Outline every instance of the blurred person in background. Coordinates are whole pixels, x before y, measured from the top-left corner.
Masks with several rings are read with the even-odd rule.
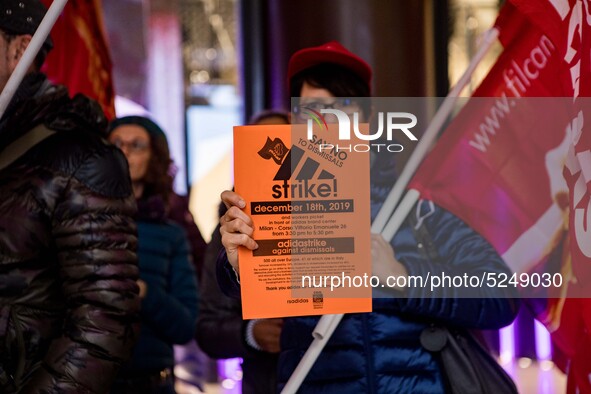
[[[170,197],[172,193],[173,177],[170,172],[172,163],[165,134],[159,126],[147,117],[129,116],[113,120],[109,128],[109,141],[123,151],[128,163],[134,193],[138,208],[136,219],[138,231],[138,256],[140,271],[141,325],[140,337],[129,363],[125,364],[113,386],[111,393],[153,393],[164,394],[175,393],[173,369],[175,364],[173,344],[184,344],[192,339],[197,315],[197,288],[195,272],[190,256],[190,251],[185,231],[177,224],[170,220],[168,214]]]
[[[182,196],[172,191],[169,197],[169,205],[168,218],[183,227],[186,233],[190,248],[191,260],[195,270],[198,282],[201,280],[204,260],[207,244],[202,235],[189,208],[189,200],[188,196]]]
[[[222,247],[219,224],[212,234],[212,238],[208,246],[204,265],[203,278],[200,288],[200,313],[197,321],[196,338],[201,348],[210,357],[216,359],[223,359],[239,357],[243,358],[242,367],[243,372],[242,383],[242,394],[272,394],[276,392],[276,374],[278,355],[280,348],[279,341],[283,319],[267,319],[243,320],[240,300],[226,296],[219,288],[216,278],[216,262]],[[289,124],[289,114],[281,111],[267,110],[255,114],[248,123],[252,125],[280,125]],[[223,216],[227,210],[224,204],[220,204],[219,217]]]
[[[106,141],[107,121],[98,104],[82,95],[70,98],[65,87],[52,85],[39,70],[52,46],[51,40],[47,38],[14,95],[0,122],[0,393],[106,393],[122,363],[128,359],[136,339],[139,319],[138,274],[136,254],[135,204],[126,163],[122,153]],[[4,90],[47,10],[38,0],[1,0],[0,5],[0,90]]]

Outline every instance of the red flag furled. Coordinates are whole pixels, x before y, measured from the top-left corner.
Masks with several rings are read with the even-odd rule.
[[[571,359],[569,378],[569,392],[591,392],[589,379],[591,368],[588,358],[591,353],[591,301],[580,297],[588,295],[591,276],[591,144],[591,97],[591,4],[586,0],[510,0],[504,5],[497,22],[504,51],[474,95],[452,122],[418,171],[409,188],[420,190],[422,197],[430,199],[459,216],[491,242],[515,272],[546,271],[550,257],[562,256],[562,265],[553,270],[561,273],[564,283],[558,292],[543,295],[553,297],[544,313],[539,316],[553,333],[553,338]],[[569,239],[570,253],[555,253],[565,239]]]
[[[432,200],[462,218],[492,243],[516,272],[530,271],[550,250],[545,247],[533,251],[531,245],[548,244],[561,232],[566,185],[562,177],[562,156],[566,148],[565,127],[569,112],[557,110],[556,106],[571,104],[568,100],[552,98],[572,96],[572,91],[555,76],[560,64],[556,47],[549,38],[533,25],[508,2],[502,10],[497,23],[505,49],[483,82],[443,134],[436,147],[427,157],[409,187],[419,190],[422,196]],[[540,133],[552,129],[554,133]]]
[[[100,0],[70,0],[66,5],[62,14],[56,23],[51,33],[55,46],[48,56],[43,69],[52,81],[66,86],[71,94],[82,93],[96,100],[101,105],[108,119],[114,118],[115,114],[114,100],[115,96],[112,75],[112,64],[105,33]],[[42,0],[47,7],[51,6],[52,0]]]

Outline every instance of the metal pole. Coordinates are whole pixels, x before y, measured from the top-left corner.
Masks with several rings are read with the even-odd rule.
[[[384,227],[391,216],[405,189],[420,164],[437,137],[446,120],[452,111],[456,101],[464,87],[467,85],[475,69],[482,60],[497,38],[499,33],[498,29],[493,27],[485,33],[482,44],[477,53],[460,79],[445,99],[412,154],[373,222],[371,229],[372,233],[377,234],[382,233]]]
[[[320,319],[313,333],[314,339],[283,389],[280,394],[295,394],[301,385],[303,381],[312,367],[344,315],[342,314],[333,314],[331,315],[323,315]]]

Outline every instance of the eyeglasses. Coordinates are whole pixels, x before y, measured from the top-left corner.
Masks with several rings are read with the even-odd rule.
[[[339,110],[349,115],[360,110],[359,104],[354,100],[347,98],[341,98],[331,102],[319,100],[317,101],[300,101],[299,106],[294,106],[293,111],[295,117],[302,121],[306,121],[310,116],[310,111],[314,112],[319,112],[323,109],[334,109]]]
[[[300,101],[299,107],[305,108],[318,111],[322,109],[335,109],[344,111],[353,107],[358,108],[357,103],[353,100],[349,98],[342,98],[330,102],[321,100],[313,101]]]
[[[148,150],[150,146],[148,141],[134,140],[128,142],[118,139],[114,139],[112,142],[115,146],[123,151],[127,150],[130,153],[134,153],[134,154],[143,152]]]

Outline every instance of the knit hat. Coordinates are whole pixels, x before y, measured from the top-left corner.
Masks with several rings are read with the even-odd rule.
[[[20,35],[28,34],[33,35],[39,26],[47,10],[41,1],[37,0],[0,0],[0,29],[9,34]],[[53,47],[53,43],[49,35],[44,43],[45,48],[49,50]]]
[[[117,118],[110,122],[108,130],[109,135],[115,128],[124,125],[136,125],[140,126],[146,130],[152,137],[163,137],[166,141],[166,135],[164,132],[155,122],[148,118],[141,116],[124,116],[126,117]]]
[[[372,76],[372,69],[364,60],[348,50],[337,41],[331,41],[320,46],[305,48],[294,53],[290,59],[288,66],[288,71],[287,76],[289,81],[298,73],[304,70],[322,63],[330,63],[339,65],[348,69],[356,74],[370,87]]]

